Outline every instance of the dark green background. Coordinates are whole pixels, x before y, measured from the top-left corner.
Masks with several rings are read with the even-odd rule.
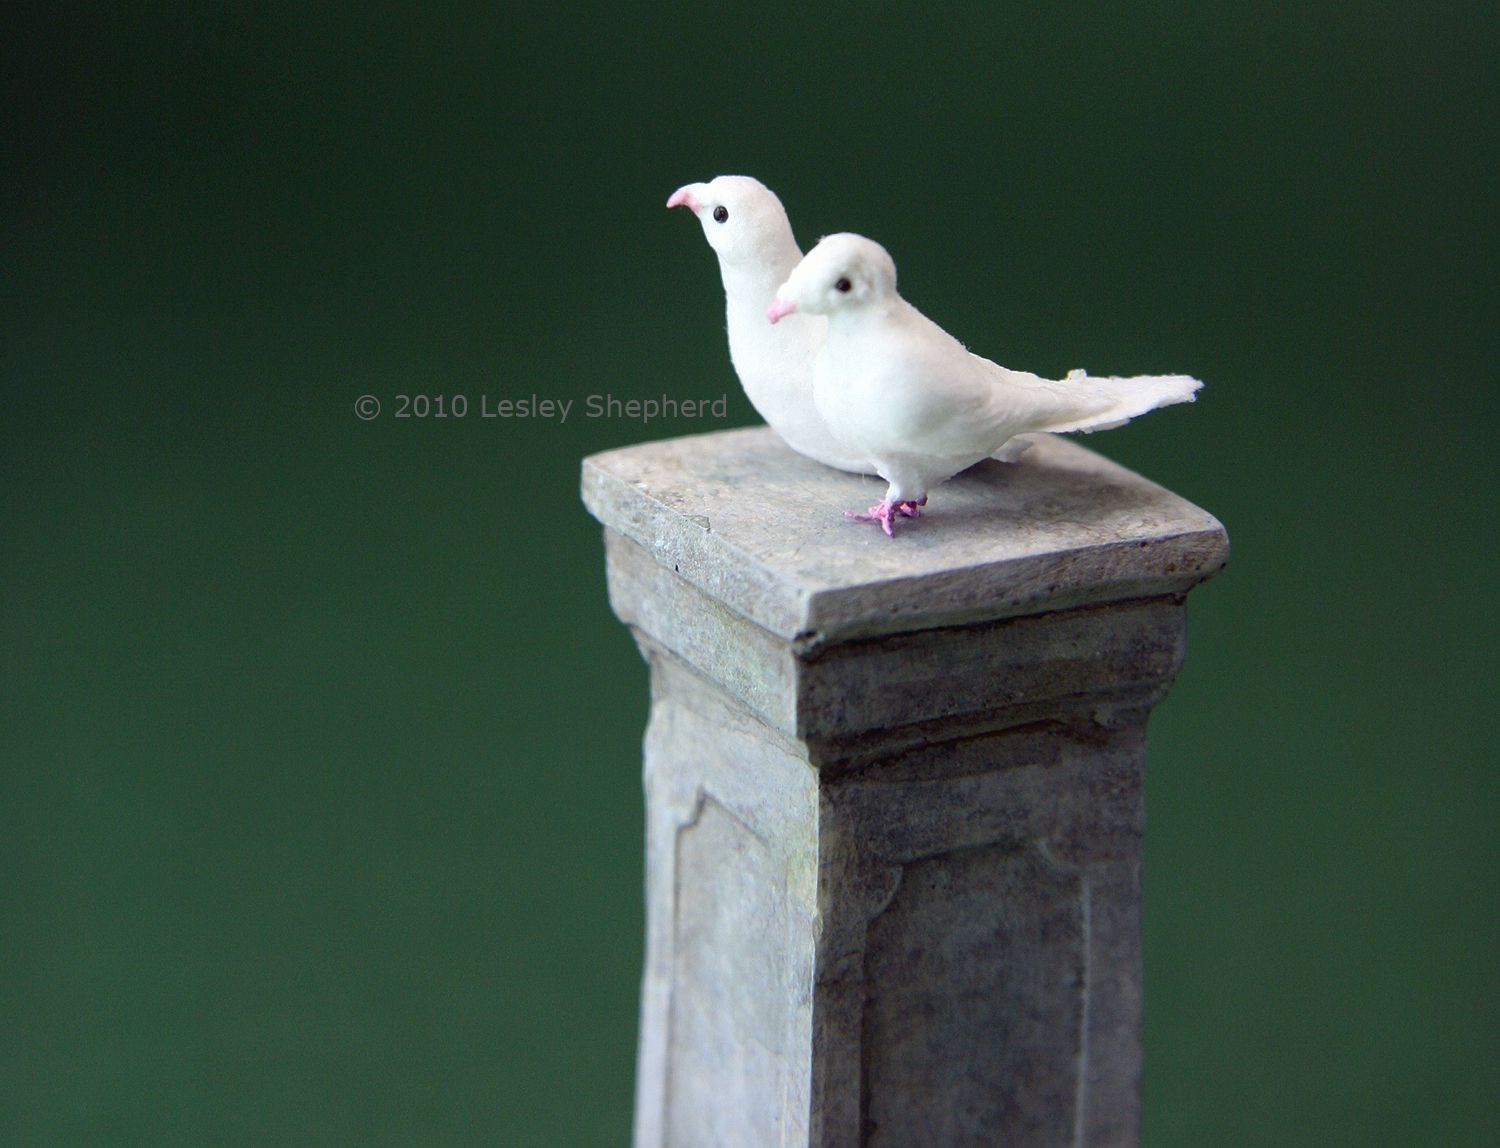
[[[1492,5],[1257,4],[832,6],[676,4],[627,15],[599,7],[281,5],[10,8],[3,37],[0,400],[0,1142],[9,1145],[606,1145],[628,1140],[642,923],[638,744],[647,705],[644,665],[605,605],[600,538],[575,496],[579,458],[612,445],[752,421],[726,362],[717,269],[694,222],[662,204],[679,183],[743,170],[781,192],[804,245],[828,230],[861,230],[892,249],[907,297],[986,356],[1043,373],[1189,371],[1207,381],[1201,400],[1089,441],[1221,516],[1235,544],[1230,570],[1194,594],[1187,668],[1153,721],[1149,788],[1146,1145],[1492,1145],[1498,1142],[1495,718],[1495,20]],[[479,398],[728,392],[727,422],[507,424],[476,417]],[[394,421],[398,393],[468,396],[466,420]],[[352,413],[366,392],[387,408],[373,423]]]

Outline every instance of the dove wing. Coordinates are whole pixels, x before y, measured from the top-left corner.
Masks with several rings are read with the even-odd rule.
[[[970,354],[956,339],[908,305],[888,321],[881,338],[871,346],[879,361],[868,365],[879,378],[878,397],[884,409],[883,423],[895,436],[887,448],[944,457],[985,457],[1010,435],[1008,431],[996,438],[993,385],[986,373],[987,361]]]
[[[1011,434],[1033,431],[1061,431],[1097,414],[1109,405],[1098,396],[1082,392],[1029,372],[1011,370],[979,356],[973,355],[977,371],[986,379],[988,392],[984,422],[997,433],[1003,430]]]

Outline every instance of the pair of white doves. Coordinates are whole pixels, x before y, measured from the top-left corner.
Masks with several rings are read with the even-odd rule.
[[[743,388],[758,413],[798,452],[842,471],[878,474],[890,484],[885,498],[865,514],[846,513],[850,518],[878,522],[889,536],[896,516],[918,517],[931,489],[982,459],[1015,459],[1028,444],[1014,437],[1029,432],[1084,432],[1115,427],[1156,407],[1192,400],[1201,382],[1188,376],[1091,377],[1077,370],[1060,382],[1002,367],[968,350],[898,295],[894,262],[882,246],[852,232],[829,235],[803,257],[781,203],[771,191],[751,177],[727,175],[681,187],[667,200],[667,207],[686,206],[697,216],[719,261],[725,291],[730,356]]]

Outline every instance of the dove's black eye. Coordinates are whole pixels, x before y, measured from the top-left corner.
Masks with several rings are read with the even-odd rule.
[[[851,283],[849,279],[845,277],[841,277],[834,285],[837,290],[842,293],[848,293],[851,289]]]
[[[723,223],[727,221],[729,213],[725,206],[721,205],[716,207],[713,212],[713,217],[716,222]]]

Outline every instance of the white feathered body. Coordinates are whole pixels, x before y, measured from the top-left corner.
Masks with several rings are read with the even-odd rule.
[[[812,368],[828,322],[820,315],[793,316],[773,327],[766,314],[778,288],[803,258],[782,203],[766,186],[748,176],[722,175],[706,183],[688,184],[674,193],[667,206],[689,205],[717,256],[724,292],[730,358],[744,391],[757,412],[796,451],[826,465],[863,474],[874,472],[868,460],[845,447],[829,430],[814,406],[811,386]]]
[[[773,327],[765,316],[778,288],[802,257],[788,230],[783,249],[767,251],[765,264],[735,265],[719,261],[726,299],[726,318],[731,362],[746,394],[759,415],[796,451],[825,465],[860,474],[873,473],[868,457],[851,450],[832,434],[815,407],[810,380],[829,322],[821,315],[791,315]]]
[[[1133,417],[1164,405],[1191,400],[1201,383],[1187,376],[1090,377],[1077,372],[1062,381],[1010,370],[974,354],[897,295],[872,305],[833,312],[823,348],[814,368],[814,402],[821,417],[847,449],[870,458],[876,471],[891,484],[888,501],[919,500],[945,479],[1002,450],[1017,435],[1033,432],[1093,431],[1121,425]]]

